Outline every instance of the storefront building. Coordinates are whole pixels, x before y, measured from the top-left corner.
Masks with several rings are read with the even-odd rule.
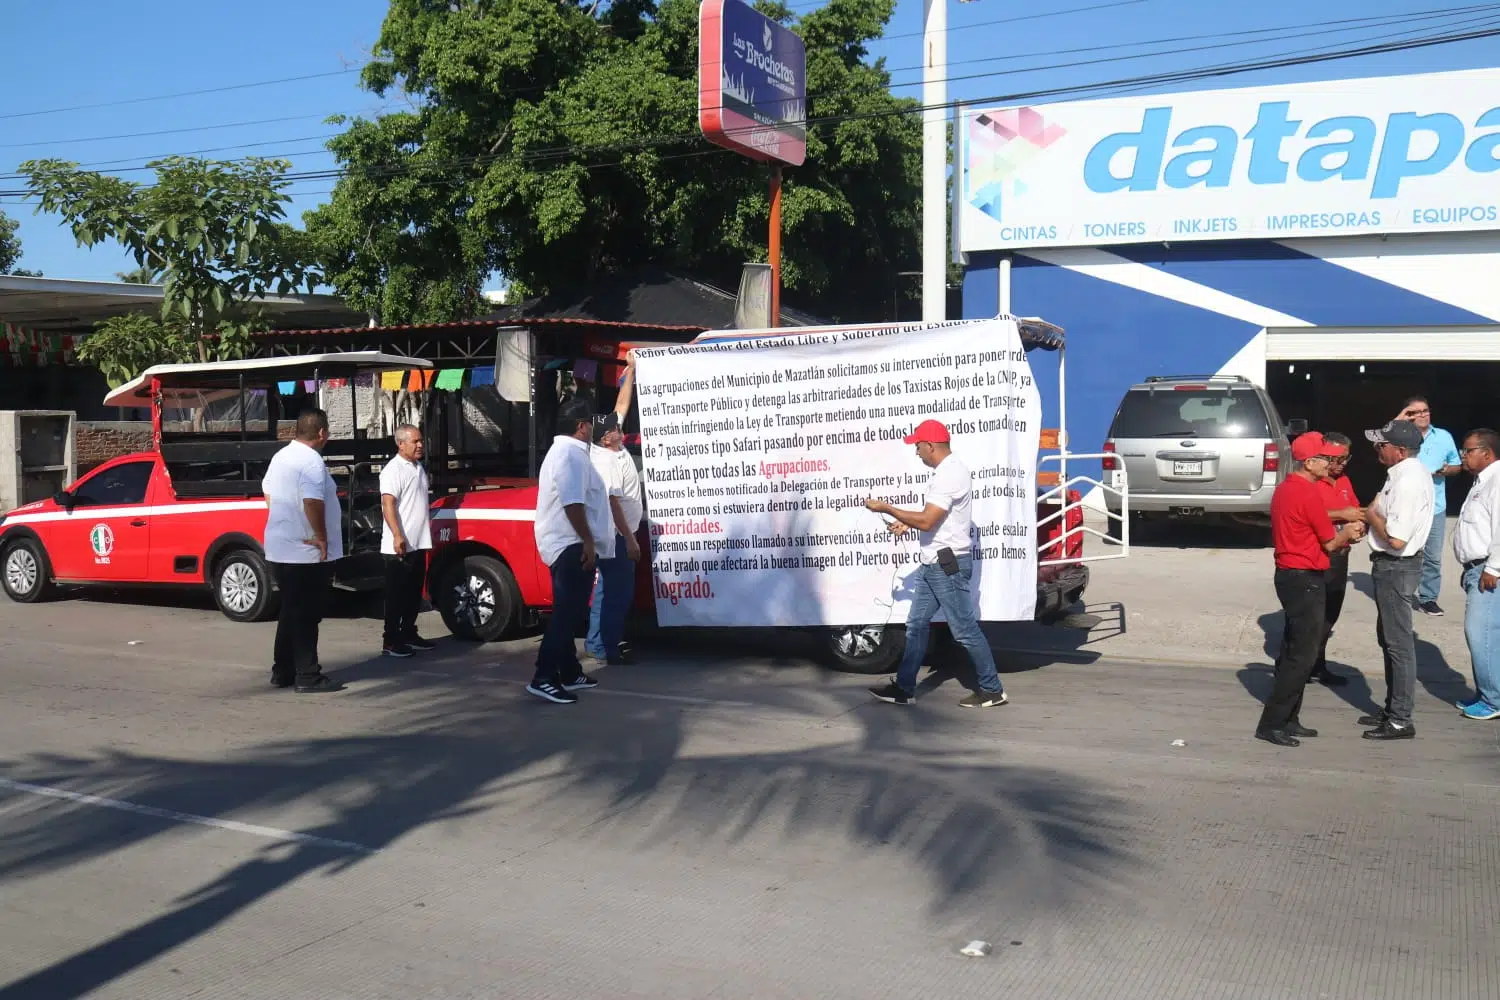
[[[1306,417],[1314,427],[1353,434],[1392,418],[1408,394],[1428,394],[1438,423],[1458,434],[1473,426],[1500,424],[1500,69],[1481,70],[1139,97],[995,110],[961,110],[954,241],[965,265],[963,316],[1038,315],[1064,327],[1070,340],[1068,426],[1074,452],[1099,451],[1121,395],[1150,375],[1241,375],[1268,388],[1284,418]]]

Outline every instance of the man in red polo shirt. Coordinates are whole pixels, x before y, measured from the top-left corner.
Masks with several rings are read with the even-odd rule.
[[[1292,455],[1296,468],[1274,492],[1271,509],[1276,591],[1285,615],[1284,641],[1275,665],[1275,682],[1254,735],[1277,746],[1299,747],[1299,737],[1315,737],[1317,732],[1300,724],[1302,696],[1323,639],[1326,608],[1326,573],[1330,566],[1329,553],[1343,548],[1362,537],[1363,525],[1355,521],[1336,531],[1328,515],[1327,493],[1317,482],[1328,475],[1331,458],[1321,433],[1309,432],[1293,441]]]
[[[1328,475],[1317,482],[1326,491],[1325,501],[1330,518],[1336,526],[1365,520],[1365,515],[1345,471],[1351,455],[1351,440],[1346,436],[1334,432],[1324,433],[1325,450],[1330,457]],[[1347,589],[1349,549],[1345,547],[1330,554],[1330,568],[1325,576],[1326,582],[1325,624],[1323,638],[1310,679],[1331,687],[1346,685],[1350,679],[1346,676],[1328,671],[1326,661],[1326,651],[1329,639],[1340,616]]]

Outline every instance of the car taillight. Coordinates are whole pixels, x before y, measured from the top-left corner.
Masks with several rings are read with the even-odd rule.
[[[1264,450],[1263,471],[1273,473],[1279,471],[1280,465],[1280,458],[1279,447],[1274,443],[1266,444]]]
[[[1102,460],[1102,467],[1104,471],[1115,471],[1120,468],[1118,459],[1114,457],[1115,445],[1113,441],[1106,441],[1103,446],[1103,451],[1107,454]]]

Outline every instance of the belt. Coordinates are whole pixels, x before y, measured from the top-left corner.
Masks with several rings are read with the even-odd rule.
[[[1481,559],[1471,560],[1462,564],[1463,569],[1467,570],[1485,565],[1488,561],[1487,558],[1479,558]]]
[[[1384,560],[1397,561],[1403,558],[1392,553],[1381,552],[1377,551],[1372,551],[1370,557],[1372,561],[1379,560]]]

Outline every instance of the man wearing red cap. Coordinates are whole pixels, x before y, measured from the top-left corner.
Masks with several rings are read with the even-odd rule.
[[[1366,520],[1346,471],[1351,455],[1351,441],[1347,436],[1334,432],[1324,433],[1325,450],[1330,457],[1328,475],[1317,482],[1324,491],[1330,519],[1336,526]],[[1349,549],[1343,548],[1330,554],[1330,568],[1325,576],[1326,582],[1325,624],[1322,643],[1310,679],[1331,687],[1346,685],[1350,679],[1346,676],[1327,670],[1326,649],[1334,628],[1340,617],[1347,590]]]
[[[954,638],[964,647],[974,665],[980,689],[959,702],[963,707],[990,707],[1007,703],[988,642],[977,623],[971,591],[972,557],[972,475],[968,467],[951,451],[949,430],[941,422],[929,419],[921,422],[903,442],[914,446],[919,460],[931,470],[922,511],[901,510],[873,497],[865,502],[868,509],[894,518],[888,529],[898,537],[913,529],[919,532],[920,564],[913,579],[914,593],[907,621],[905,650],[894,681],[870,691],[878,699],[902,706],[913,702],[918,672],[926,653],[932,616],[942,609]]]
[[[1270,509],[1275,562],[1275,588],[1285,616],[1284,640],[1275,665],[1275,681],[1254,736],[1278,746],[1299,747],[1299,738],[1316,737],[1317,731],[1301,725],[1300,712],[1304,690],[1323,641],[1326,609],[1326,574],[1330,567],[1329,553],[1344,548],[1363,535],[1363,523],[1353,522],[1336,531],[1328,514],[1327,493],[1316,484],[1328,475],[1331,462],[1330,447],[1319,432],[1309,432],[1298,437],[1292,444],[1292,456],[1298,467],[1276,488]]]

